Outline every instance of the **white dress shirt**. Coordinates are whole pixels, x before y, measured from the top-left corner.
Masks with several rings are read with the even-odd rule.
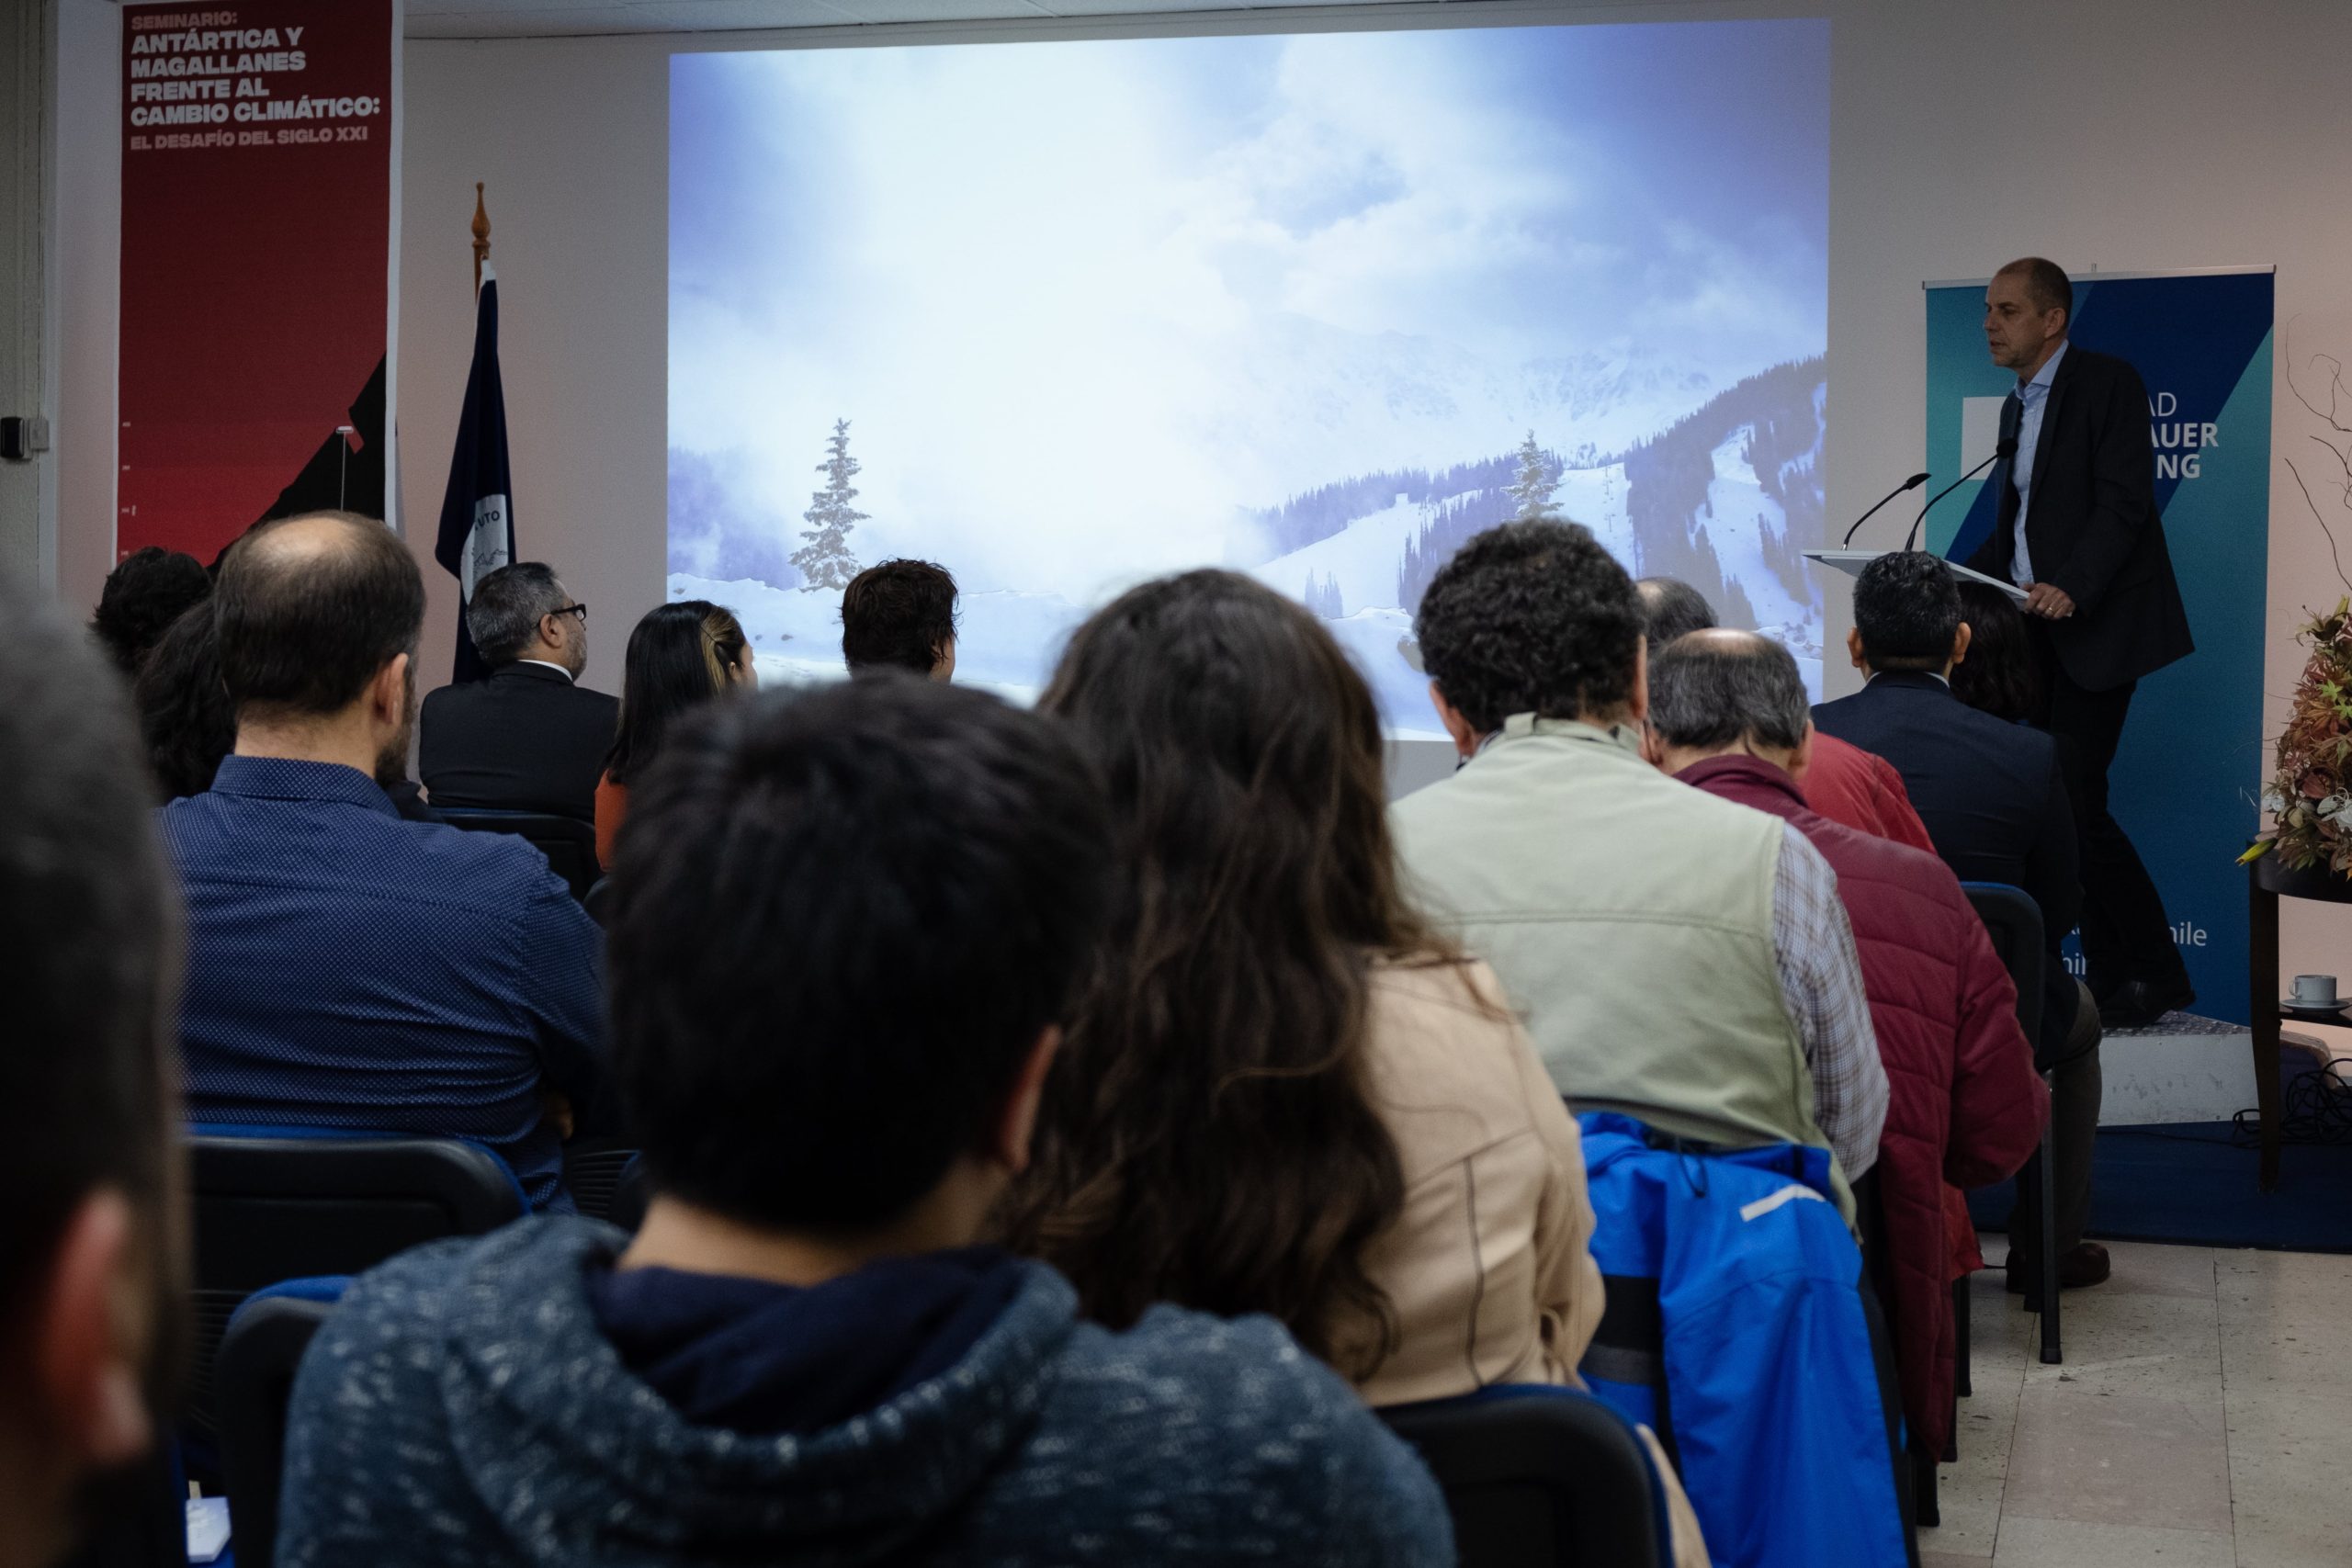
[[[2012,581],[2021,586],[2035,582],[2026,533],[2031,479],[2042,420],[2056,370],[2069,346],[2064,340],[2030,382],[2020,383],[2015,393],[2021,404],[2017,450],[2011,461],[2010,477],[2018,497],[2011,570]]]

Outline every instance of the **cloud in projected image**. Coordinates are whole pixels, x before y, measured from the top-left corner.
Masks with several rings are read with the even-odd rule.
[[[852,420],[863,559],[906,552],[948,560],[968,586],[1091,599],[1124,580],[1180,566],[1265,558],[1248,513],[1349,476],[1465,463],[1511,449],[1532,426],[1547,449],[1619,452],[1765,367],[1820,354],[1825,338],[1826,27],[1803,21],[679,55],[673,62],[671,446],[709,469],[736,513],[772,520],[789,553],[834,419]]]

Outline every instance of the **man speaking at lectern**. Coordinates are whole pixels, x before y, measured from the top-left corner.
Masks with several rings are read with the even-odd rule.
[[[2016,374],[2018,385],[2004,401],[1999,434],[2016,449],[1995,471],[1996,515],[1993,533],[1964,564],[2022,587],[2043,686],[2039,722],[2056,737],[2079,831],[2084,897],[2081,932],[2089,984],[2108,1029],[2141,1027],[2195,998],[2159,895],[2128,837],[2109,812],[2108,776],[2138,680],[2189,654],[2193,644],[2157,510],[2147,394],[2140,376],[2127,362],[2068,344],[2074,293],[2066,273],[2046,259],[2026,257],[2000,268],[1986,289],[1985,332],[1993,361]]]

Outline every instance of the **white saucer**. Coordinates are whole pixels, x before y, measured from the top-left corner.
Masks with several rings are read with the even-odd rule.
[[[2282,1010],[2301,1019],[2314,1021],[2341,1021],[2347,1007],[2352,1007],[2352,999],[2344,999],[2332,1003],[2312,1003],[2299,1001],[2290,997],[2280,999],[2280,1007]]]

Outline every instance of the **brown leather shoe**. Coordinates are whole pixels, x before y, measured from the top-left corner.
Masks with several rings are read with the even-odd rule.
[[[2062,1289],[2081,1289],[2095,1286],[2109,1279],[2112,1263],[2108,1249],[2097,1242],[2084,1241],[2059,1257],[2059,1274]],[[2039,1258],[2024,1256],[2019,1248],[2012,1247],[2006,1285],[2008,1292],[2028,1296],[2027,1310],[2037,1310],[2040,1293]]]

